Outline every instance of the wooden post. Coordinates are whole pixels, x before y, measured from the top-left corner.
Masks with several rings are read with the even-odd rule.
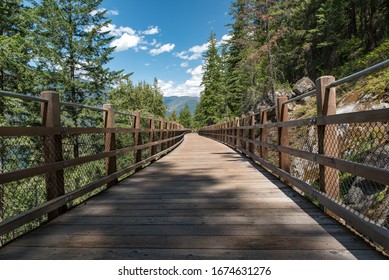
[[[235,119],[236,123],[235,121],[235,136],[236,136],[234,145],[235,147],[239,147],[240,143],[240,128],[239,130],[240,124],[240,120],[237,116]]]
[[[160,119],[159,120],[159,125],[158,127],[160,131],[159,132],[159,140],[163,140],[164,138],[164,123],[162,118]],[[164,148],[164,144],[161,143],[159,146],[159,152],[163,150]]]
[[[166,125],[166,133],[167,139],[170,139],[171,137],[171,132],[172,122],[170,121],[168,121]],[[171,145],[171,140],[167,141],[167,147],[168,149]]]
[[[227,141],[227,135],[226,131],[227,133],[226,127],[227,129],[227,121],[223,121],[222,124],[222,132],[223,136],[222,139],[223,143],[226,143]]]
[[[51,91],[45,91],[41,93],[41,97],[47,99],[48,103],[42,103],[41,108],[41,113],[44,126],[48,128],[61,128],[60,111],[60,102],[58,93]],[[46,189],[46,200],[49,201],[65,194],[64,174],[64,170],[62,169],[57,171],[47,172],[45,177]],[[60,134],[45,136],[44,139],[44,159],[46,164],[63,161],[62,135]],[[48,213],[48,220],[50,220],[65,212],[67,208],[65,205]]]
[[[233,129],[234,125],[234,121],[235,120],[231,119],[230,118],[228,126],[229,128],[229,143],[232,147],[233,146],[235,142],[234,143],[235,139],[233,137],[234,135],[234,131]]]
[[[141,126],[140,117],[140,112],[135,112],[134,121],[134,129],[136,129],[135,133],[134,134],[134,146],[141,145],[142,142],[140,130]],[[141,161],[142,159],[142,149],[141,149],[134,151],[134,155],[135,163],[137,163]],[[140,167],[135,170],[135,172],[136,172],[142,169],[142,167]]]
[[[288,106],[286,105],[281,104],[288,99],[287,96],[280,96],[277,100],[277,121],[280,122],[284,122],[289,120],[288,113]],[[279,127],[278,130],[278,145],[279,145],[283,147],[289,147],[288,127]],[[279,168],[289,173],[290,171],[290,158],[289,154],[285,153],[279,152]]]
[[[218,141],[219,141],[223,140],[221,138],[221,125],[219,122],[217,125],[216,123],[216,128],[215,133],[216,135],[215,136]]]
[[[247,131],[246,129],[243,129],[241,133],[241,142],[240,144],[243,149],[246,149],[246,145]],[[241,126],[243,126],[243,127],[247,125],[247,120],[246,115],[242,115],[241,120]]]
[[[109,104],[104,104],[103,107],[106,111],[104,117],[104,127],[107,128],[115,128],[115,117],[113,105]],[[109,132],[105,133],[105,152],[116,150],[116,147],[115,132]],[[115,155],[106,159],[106,174],[107,176],[117,171],[117,166],[116,157]],[[114,180],[108,183],[106,187],[110,187],[116,184],[117,184],[118,180],[114,178]]]
[[[266,107],[262,106],[260,108],[260,124],[262,125],[266,125],[267,123],[267,111],[265,111]],[[269,130],[265,127],[260,129],[260,141],[263,142],[267,142],[267,130]],[[261,146],[260,151],[260,157],[266,160],[268,159],[268,148],[263,146]]]
[[[154,117],[150,117],[149,122],[149,126],[150,130],[149,135],[149,143],[154,142],[154,136],[155,124]],[[157,153],[156,152],[157,147],[158,146],[154,145],[149,148],[149,152],[150,156],[152,156]]]
[[[337,114],[336,113],[336,88],[331,88],[330,90],[326,90],[327,85],[335,81],[334,76],[323,76],[316,80],[317,108],[317,116],[319,117]],[[334,157],[338,157],[339,152],[337,134],[335,125],[318,125],[318,153],[327,156]],[[320,189],[329,196],[334,199],[339,199],[339,171],[335,169],[323,165],[319,165]]]
[[[254,112],[250,111],[249,114],[249,126],[251,126],[251,128],[249,130],[249,139],[254,141],[255,139],[255,128],[252,126],[255,126],[255,117]],[[248,147],[248,151],[252,153],[253,154],[255,154],[255,145],[253,143],[249,143]]]

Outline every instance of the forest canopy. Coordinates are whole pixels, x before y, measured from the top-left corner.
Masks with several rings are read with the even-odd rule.
[[[382,0],[237,0],[232,3],[229,13],[234,21],[230,25],[229,39],[223,46],[217,47],[214,33],[209,36],[208,49],[204,56],[204,72],[203,81],[204,89],[201,94],[200,102],[196,110],[195,119],[198,126],[210,125],[227,118],[239,116],[255,109],[256,104],[274,104],[276,90],[287,89],[303,76],[314,80],[323,75],[345,76],[375,63],[381,62],[389,57],[389,1]]]

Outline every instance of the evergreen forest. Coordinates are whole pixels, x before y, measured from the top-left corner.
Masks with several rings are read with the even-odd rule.
[[[229,40],[221,45],[216,39],[216,34],[211,33],[208,42],[208,49],[205,53],[203,66],[204,74],[202,83],[204,87],[199,104],[196,109],[195,122],[198,127],[214,124],[224,119],[239,116],[250,111],[256,111],[259,105],[273,106],[276,97],[291,89],[292,85],[302,77],[308,77],[313,81],[323,75],[332,75],[336,77],[343,77],[389,58],[389,2],[385,0],[261,0],[236,0],[232,4],[229,12],[233,20],[230,26]],[[382,83],[388,84],[389,78],[387,70],[380,78]],[[384,86],[378,90],[387,94],[388,88]]]
[[[389,1],[382,0],[234,0],[229,11],[232,20],[229,26],[229,39],[221,44],[217,39],[217,34],[211,33],[208,39],[208,48],[203,55],[203,90],[193,121],[187,122],[196,127],[212,124],[224,119],[257,110],[258,105],[273,105],[278,92],[290,89],[293,84],[303,76],[314,80],[322,75],[344,76],[388,58],[389,48]],[[156,80],[152,85],[145,82],[135,83],[131,81],[131,75],[109,69],[106,64],[112,59],[114,48],[109,46],[113,39],[108,32],[102,32],[102,28],[110,23],[104,10],[99,10],[102,0],[71,1],[67,0],[44,0],[40,1],[2,0],[0,4],[0,90],[38,96],[42,90],[56,90],[64,101],[89,105],[114,104],[120,110],[137,110],[160,117],[165,117],[166,108],[163,102],[163,95]],[[0,99],[0,125],[9,124],[16,120],[5,117],[10,112],[18,112],[20,116],[17,121],[23,123],[23,118],[31,120],[29,114],[33,108],[5,99]],[[78,124],[80,111],[76,109],[69,111],[66,122],[73,124]],[[175,112],[173,119],[179,119],[180,112]]]

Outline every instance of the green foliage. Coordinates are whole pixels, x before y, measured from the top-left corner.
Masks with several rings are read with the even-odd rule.
[[[214,124],[223,119],[226,115],[226,97],[223,93],[222,64],[222,60],[218,52],[216,34],[212,32],[209,38],[207,51],[205,53],[203,59],[204,63],[203,68],[204,72],[202,81],[202,85],[204,85],[204,89],[201,94],[199,103],[197,105],[195,112],[195,120],[198,126],[202,126]]]
[[[62,100],[75,103],[100,104],[106,100],[106,88],[118,78],[120,73],[109,70],[103,66],[112,59],[111,54],[114,49],[108,46],[113,39],[107,32],[100,32],[101,28],[109,24],[105,16],[105,11],[91,12],[98,10],[101,0],[68,1],[64,0],[43,0],[38,3],[33,0],[36,19],[33,31],[33,38],[37,45],[35,59],[37,74],[37,79],[39,86],[45,89],[49,88],[55,90],[61,94]],[[72,112],[73,118],[78,112]]]
[[[163,102],[163,94],[157,84],[157,80],[155,80],[153,85],[148,84],[145,82],[140,82],[135,86],[128,76],[121,80],[118,86],[114,88],[109,91],[109,99],[110,103],[114,105],[115,110],[126,112],[140,111],[143,114],[151,114],[156,117],[165,118],[166,107]]]
[[[172,121],[177,122],[178,120],[177,114],[175,110],[173,110],[173,111],[169,117],[169,120]]]
[[[189,106],[187,103],[184,108],[184,109],[181,110],[179,115],[178,122],[185,127],[188,128],[192,127],[192,117]]]

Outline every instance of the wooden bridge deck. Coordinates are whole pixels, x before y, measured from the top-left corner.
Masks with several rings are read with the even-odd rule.
[[[271,175],[227,147],[221,144],[194,134],[189,134],[182,145],[170,154],[152,165],[101,194],[27,235],[0,249],[0,259],[379,259],[383,256],[378,253],[360,239],[320,211],[312,204]]]

